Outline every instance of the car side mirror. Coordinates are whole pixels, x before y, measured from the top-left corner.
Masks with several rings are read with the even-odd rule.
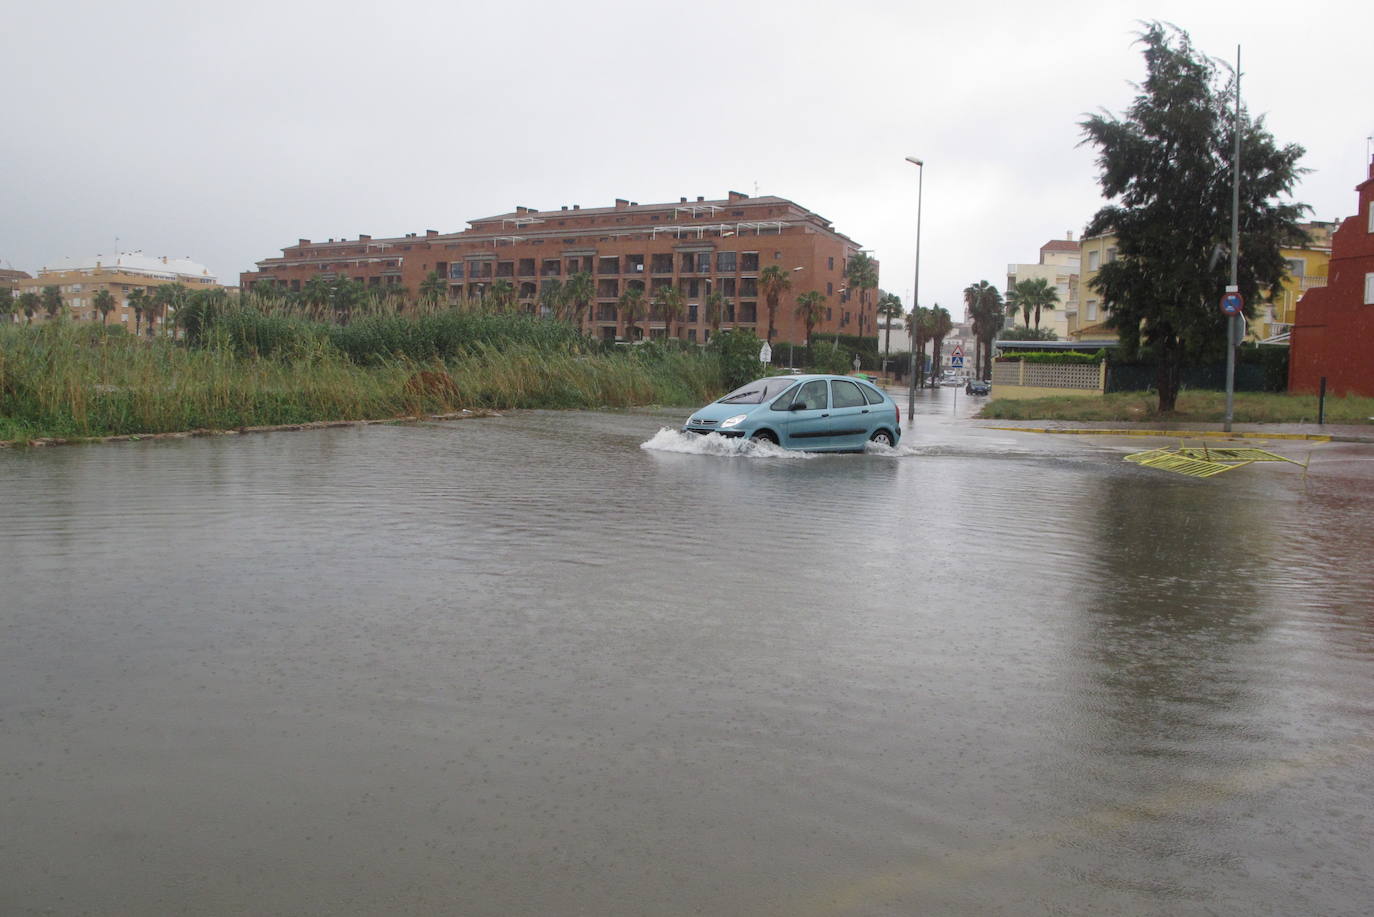
[[[808,405],[804,402],[795,402],[787,409],[790,411],[808,410]]]

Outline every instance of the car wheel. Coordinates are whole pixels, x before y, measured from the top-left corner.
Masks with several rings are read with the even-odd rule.
[[[768,443],[774,445],[778,445],[778,441],[775,435],[765,430],[756,432],[749,437],[750,442],[757,443]]]
[[[880,446],[891,448],[894,444],[891,434],[885,430],[879,430],[874,432],[870,438],[870,442]]]

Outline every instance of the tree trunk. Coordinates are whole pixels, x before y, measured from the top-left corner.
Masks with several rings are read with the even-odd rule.
[[[1158,409],[1161,414],[1174,412],[1180,384],[1182,350],[1180,344],[1174,336],[1170,335],[1163,338],[1159,361],[1157,368],[1156,384],[1159,398]]]

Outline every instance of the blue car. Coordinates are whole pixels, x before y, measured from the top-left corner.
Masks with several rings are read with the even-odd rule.
[[[900,441],[900,409],[879,387],[857,378],[832,375],[787,375],[761,378],[694,412],[682,428],[684,433],[709,434],[767,442],[787,448],[813,452],[862,452],[868,442],[893,447]]]

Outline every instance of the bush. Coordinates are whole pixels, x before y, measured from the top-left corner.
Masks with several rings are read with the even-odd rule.
[[[727,390],[733,389],[765,374],[765,368],[760,362],[759,358],[762,342],[751,329],[733,329],[716,334],[707,345],[706,352],[716,357],[719,361],[722,385]]]
[[[1018,352],[996,358],[997,362],[1021,362],[1047,364],[1097,364],[1108,358],[1105,349],[1099,349],[1096,353],[1088,354],[1074,352],[1040,351]]]

